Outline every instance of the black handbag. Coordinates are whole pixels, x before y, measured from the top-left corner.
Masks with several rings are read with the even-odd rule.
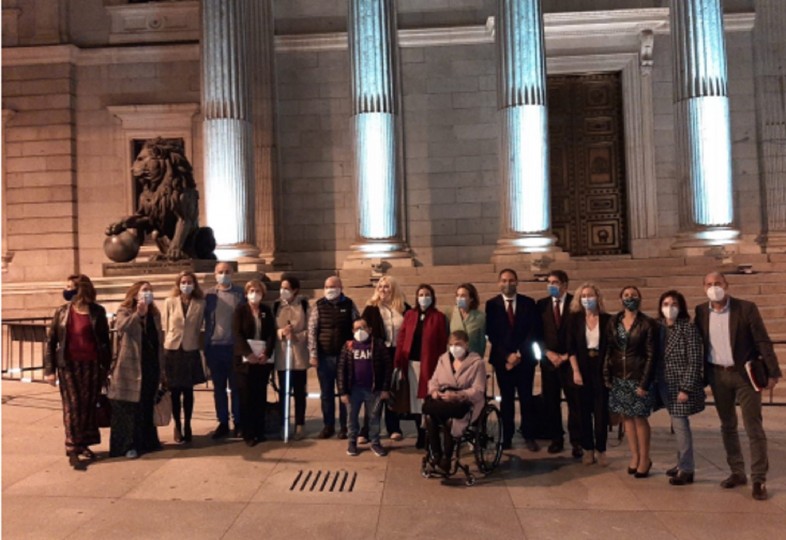
[[[400,368],[395,368],[392,376],[390,392],[390,396],[387,402],[387,406],[390,411],[400,414],[410,414],[410,390],[408,381],[403,379]]]

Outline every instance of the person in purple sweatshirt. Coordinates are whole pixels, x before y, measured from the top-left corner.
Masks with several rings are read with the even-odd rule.
[[[369,436],[373,453],[381,457],[386,455],[386,450],[380,443],[380,425],[381,409],[388,398],[393,368],[393,363],[383,340],[370,335],[368,323],[362,318],[353,322],[353,339],[346,342],[340,353],[337,369],[338,392],[341,400],[348,407],[349,427],[347,455],[354,456],[358,455],[357,440],[359,429],[359,414],[361,406],[365,405],[367,414],[370,420],[369,429]]]

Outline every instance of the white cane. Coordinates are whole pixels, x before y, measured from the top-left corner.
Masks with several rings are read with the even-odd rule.
[[[286,400],[284,404],[284,434],[283,439],[285,443],[289,441],[290,413],[290,377],[292,357],[291,344],[291,337],[287,339],[285,362],[285,390],[284,395]]]

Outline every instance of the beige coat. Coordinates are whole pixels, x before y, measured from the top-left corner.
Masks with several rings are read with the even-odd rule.
[[[115,327],[120,341],[118,355],[111,371],[111,381],[109,386],[108,395],[109,399],[138,403],[140,399],[142,375],[141,357],[142,349],[142,321],[137,312],[121,306],[117,313]],[[159,364],[161,372],[161,379],[164,379],[163,347],[159,345]],[[154,322],[160,336],[158,343],[162,343],[160,315],[154,315]]]
[[[438,389],[443,385],[462,389],[456,393],[472,404],[471,419],[466,417],[453,420],[451,434],[455,437],[460,437],[471,421],[475,421],[479,416],[485,405],[486,377],[485,363],[477,353],[471,351],[461,363],[459,370],[454,374],[451,365],[451,356],[447,352],[440,356],[434,373],[428,384],[428,394]]]
[[[307,335],[308,313],[303,310],[304,297],[299,296],[290,303],[286,303],[282,301],[276,302],[277,311],[275,314],[277,330],[285,327],[288,321],[292,324],[293,332],[291,340],[292,350],[292,370],[306,370],[309,366],[308,339]],[[286,370],[286,340],[280,339],[276,342],[275,355],[275,369],[281,371]]]
[[[183,351],[194,351],[200,349],[200,334],[203,322],[205,309],[205,300],[192,298],[185,315],[182,308],[182,303],[179,296],[175,297],[170,296],[165,301],[164,309],[162,313],[162,327],[164,334],[164,350],[178,350],[182,345]]]

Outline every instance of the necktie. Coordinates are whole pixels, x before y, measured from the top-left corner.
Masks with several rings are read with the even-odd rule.
[[[556,326],[559,330],[561,324],[560,301],[558,299],[554,301],[553,306],[554,318]]]
[[[513,300],[506,300],[507,304],[507,314],[509,323],[512,328],[514,326],[515,316],[513,310]]]

